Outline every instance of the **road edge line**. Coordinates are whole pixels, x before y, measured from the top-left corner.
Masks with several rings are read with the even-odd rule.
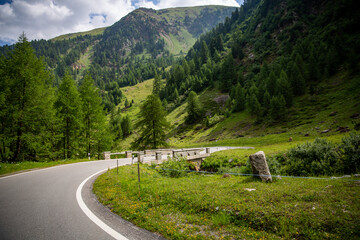
[[[106,224],[101,220],[88,208],[83,199],[81,194],[83,187],[86,183],[89,180],[93,177],[109,169],[105,169],[93,174],[87,178],[81,183],[77,189],[76,194],[77,203],[85,214],[91,220],[104,231],[114,238],[118,240],[128,240],[128,238],[124,237],[124,236],[116,231]]]

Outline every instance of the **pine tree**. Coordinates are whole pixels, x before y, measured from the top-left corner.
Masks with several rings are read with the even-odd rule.
[[[251,114],[254,115],[258,115],[260,113],[261,107],[261,106],[255,94],[254,93],[250,95],[248,101],[248,106]]]
[[[162,105],[165,111],[168,111],[168,103],[166,99],[164,98],[162,102]]]
[[[130,135],[132,130],[131,129],[131,121],[129,115],[127,115],[122,119],[121,123],[121,127],[123,132],[124,137],[126,137]]]
[[[283,96],[273,96],[270,102],[270,115],[273,120],[280,120],[280,119],[285,117],[286,115],[286,102]]]
[[[124,105],[125,108],[127,108],[131,105],[130,104],[127,98],[126,99]]]
[[[294,95],[299,96],[305,93],[306,89],[306,84],[305,79],[300,71],[299,67],[297,66],[296,62],[291,62],[293,63],[290,63],[291,68],[290,71],[290,80]]]
[[[201,44],[200,55],[201,60],[201,64],[205,64],[210,57],[210,52],[207,45],[205,41],[203,40]]]
[[[266,80],[266,87],[268,91],[271,96],[275,95],[276,78],[276,76],[274,72],[275,71],[271,71],[268,78]]]
[[[80,96],[74,81],[71,77],[68,71],[63,78],[58,90],[57,99],[55,105],[57,110],[57,114],[60,121],[60,130],[62,134],[62,140],[61,142],[63,151],[63,155],[65,159],[73,157],[75,153],[78,153],[80,131],[82,127],[82,106]]]
[[[114,109],[111,113],[110,118],[110,129],[113,135],[113,140],[116,141],[123,138],[123,133],[121,124],[122,120],[120,112],[114,111]]]
[[[245,96],[245,92],[243,88],[241,87],[240,83],[237,83],[236,87],[233,89],[235,89],[235,93],[233,99],[234,99],[234,103],[233,110],[235,112],[240,112],[244,110],[245,108],[245,103],[246,101]]]
[[[0,68],[0,112],[1,128],[0,132],[1,140],[0,147],[1,161],[8,161],[37,160],[40,158],[51,157],[51,154],[56,136],[55,132],[56,126],[55,112],[53,108],[54,100],[54,92],[51,86],[52,82],[52,78],[46,70],[45,63],[37,58],[27,39],[23,33],[14,47],[16,48],[10,53],[6,59],[2,57]]]
[[[202,109],[196,93],[193,91],[192,90],[189,94],[187,101],[187,111],[188,115],[186,119],[186,122],[190,123],[194,123],[199,120],[202,116]]]
[[[262,115],[265,116],[270,112],[271,104],[270,106],[271,101],[271,97],[268,91],[265,91],[265,93],[263,97],[262,109],[263,109],[262,111]]]
[[[157,74],[159,73],[155,73],[155,76],[153,84],[153,91],[152,93],[156,95],[159,95],[161,90],[161,80],[159,75]]]
[[[166,132],[169,127],[169,123],[165,119],[166,113],[163,109],[161,102],[158,96],[154,95],[149,95],[146,99],[144,103],[141,107],[139,118],[140,119],[136,126],[140,128],[140,137],[132,143],[132,149],[142,149],[149,148],[156,149],[159,147],[163,146],[165,147],[169,145],[166,142]]]
[[[96,141],[99,136],[98,131],[99,133],[99,128],[105,124],[105,112],[103,111],[102,100],[94,84],[94,82],[90,75],[87,74],[84,78],[80,87],[80,95],[82,103],[83,121],[83,129],[85,134],[85,138],[86,146],[87,153],[91,153],[92,156],[96,149],[92,148],[98,141]]]
[[[237,79],[236,78],[235,63],[233,58],[231,54],[228,54],[225,60],[222,64],[221,69],[221,76],[220,74],[221,80],[221,89],[226,92],[228,92],[234,83],[236,83]]]
[[[288,80],[287,74],[282,70],[280,74],[280,76],[278,80],[277,78],[275,90],[275,94],[279,96],[283,96],[285,100],[286,104],[286,107],[291,107],[293,103],[293,98],[292,89]]]

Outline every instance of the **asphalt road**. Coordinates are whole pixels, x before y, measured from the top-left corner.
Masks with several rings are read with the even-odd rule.
[[[84,184],[81,192],[81,198],[86,206],[103,224],[119,236],[118,239],[162,239],[157,235],[141,229],[113,214],[105,207],[98,203],[95,197],[92,193],[92,183],[96,176],[84,182],[88,177],[102,170],[107,169],[116,165],[116,160],[98,161],[73,164],[32,171],[21,174],[0,178],[0,240],[32,239],[43,240],[57,239],[66,240],[116,239],[96,224],[87,216],[80,206],[76,195],[80,184]],[[131,159],[123,159],[118,161],[122,165],[128,164]]]
[[[13,240],[24,239],[49,240],[53,239],[70,240],[100,240],[104,239],[139,240],[165,239],[158,235],[139,228],[114,214],[110,210],[99,203],[92,192],[92,184],[101,171],[116,166],[116,160],[96,161],[72,164],[32,171],[0,178],[0,240]],[[211,152],[235,148],[233,147],[212,147]],[[129,164],[132,159],[119,159],[119,165]]]

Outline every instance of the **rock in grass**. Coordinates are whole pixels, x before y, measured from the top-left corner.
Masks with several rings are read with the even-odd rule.
[[[249,156],[253,174],[259,175],[260,178],[265,182],[272,182],[272,179],[271,174],[269,170],[265,155],[263,151],[260,151],[256,153]]]

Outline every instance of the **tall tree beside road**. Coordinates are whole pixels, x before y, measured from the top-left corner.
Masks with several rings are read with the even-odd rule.
[[[106,125],[106,118],[103,106],[102,105],[102,100],[91,76],[87,74],[84,78],[80,86],[80,96],[82,104],[82,114],[83,130],[83,136],[85,139],[84,143],[86,144],[86,152],[92,155],[98,150],[95,146],[98,142],[97,139],[102,137],[103,134],[106,134],[105,130],[102,126]]]
[[[15,49],[0,61],[0,121],[1,127],[0,134],[1,142],[0,147],[1,161],[8,161],[37,160],[48,157],[51,151],[53,138],[53,128],[55,120],[55,113],[53,108],[54,98],[54,92],[52,88],[52,79],[42,60],[37,58],[26,37],[23,33],[15,45]]]
[[[78,139],[80,136],[80,131],[82,127],[82,111],[80,95],[75,84],[75,82],[71,77],[69,73],[66,73],[61,82],[58,90],[57,99],[55,105],[57,110],[57,114],[60,121],[60,129],[62,136],[61,147],[60,147],[63,151],[63,155],[65,159],[73,157],[76,153],[80,153],[79,147],[79,143]]]
[[[158,96],[154,95],[149,95],[146,99],[144,103],[141,107],[140,116],[140,120],[137,125],[140,129],[140,134],[139,138],[135,140],[132,144],[132,149],[142,149],[149,148],[156,149],[161,146],[167,147],[168,145],[166,142],[166,132],[169,127],[169,123],[167,121],[165,117],[166,113],[163,108],[162,104]]]

